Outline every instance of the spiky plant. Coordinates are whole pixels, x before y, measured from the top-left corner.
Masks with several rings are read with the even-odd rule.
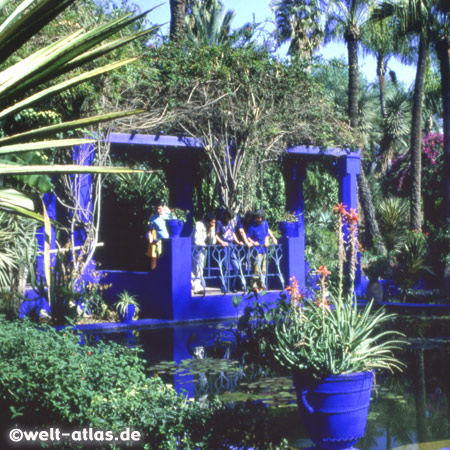
[[[333,375],[371,370],[376,368],[387,369],[401,369],[402,363],[394,356],[393,351],[399,347],[402,341],[400,333],[382,328],[395,316],[382,310],[372,311],[373,302],[369,303],[363,310],[359,310],[353,292],[357,259],[357,226],[358,216],[353,210],[346,211],[341,204],[336,209],[339,226],[338,234],[339,252],[342,256],[345,252],[343,234],[344,221],[347,225],[349,237],[347,240],[350,272],[346,287],[342,279],[344,257],[339,257],[339,281],[337,289],[329,296],[326,278],[330,273],[324,265],[317,271],[320,275],[320,292],[315,300],[303,298],[294,279],[289,290],[291,297],[290,307],[287,314],[276,316],[275,337],[272,349],[275,358],[284,366],[292,370],[305,371],[317,378]]]
[[[14,135],[8,135],[4,127],[5,120],[29,108],[37,108],[45,101],[86,81],[133,62],[138,58],[133,57],[103,65],[92,70],[82,71],[85,65],[136,39],[149,33],[152,29],[146,30],[127,36],[116,38],[117,33],[141,18],[146,13],[136,16],[129,14],[92,29],[80,29],[61,39],[46,46],[23,58],[15,58],[18,51],[47,25],[76,0],[23,0],[11,14],[6,16],[0,24],[0,65],[4,68],[0,73],[0,176],[68,173],[131,172],[125,168],[86,167],[75,165],[55,165],[50,161],[44,165],[26,165],[11,161],[11,155],[16,156],[24,153],[69,147],[93,141],[85,139],[61,139],[61,133],[140,112],[136,110],[116,112],[26,130]],[[24,192],[0,188],[0,207],[36,218],[41,218],[34,211],[35,205],[31,198]],[[0,0],[0,9],[5,9],[6,1]]]

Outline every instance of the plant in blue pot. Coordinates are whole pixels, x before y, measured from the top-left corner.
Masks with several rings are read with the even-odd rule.
[[[179,237],[182,231],[185,222],[190,211],[177,208],[171,209],[169,217],[167,221],[167,227],[170,237]]]
[[[118,296],[119,300],[116,302],[115,307],[121,321],[124,322],[131,322],[137,318],[140,311],[139,304],[135,296],[124,290]]]
[[[283,212],[278,219],[278,224],[280,232],[283,237],[298,237],[298,220],[299,216],[293,212]]]
[[[350,449],[364,436],[375,369],[401,369],[403,364],[395,357],[394,351],[403,345],[402,335],[385,327],[394,316],[380,309],[373,312],[371,302],[363,309],[358,308],[354,293],[354,287],[357,259],[357,223],[359,219],[355,211],[346,209],[340,204],[335,207],[337,216],[338,262],[337,286],[328,286],[327,279],[330,273],[325,265],[318,269],[320,288],[314,298],[304,298],[298,287],[297,281],[293,278],[288,289],[290,296],[290,305],[285,312],[275,316],[274,339],[270,347],[274,358],[291,370],[297,394],[297,401],[305,428],[317,449],[339,450]],[[344,264],[348,258],[349,278],[344,276]]]

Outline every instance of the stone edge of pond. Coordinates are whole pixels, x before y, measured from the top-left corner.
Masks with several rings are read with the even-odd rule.
[[[236,320],[235,315],[234,317],[213,319],[172,320],[156,319],[138,319],[131,322],[121,323],[123,322],[107,322],[83,324],[73,326],[69,325],[62,325],[53,327],[57,330],[61,330],[69,327],[78,331],[112,331],[133,330],[143,328],[166,328],[176,326],[192,325],[204,323],[216,323]]]

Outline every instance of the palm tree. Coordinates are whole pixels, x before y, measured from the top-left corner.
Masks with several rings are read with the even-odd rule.
[[[317,0],[274,0],[271,6],[275,13],[276,25],[276,32],[278,44],[280,45],[290,40],[288,53],[292,56],[297,55],[301,57],[312,57],[314,51],[320,47],[323,41],[324,36],[323,21],[323,12]]]
[[[422,120],[425,75],[430,47],[430,26],[433,21],[431,7],[433,0],[398,0],[394,2],[389,0],[381,4],[374,14],[375,18],[395,17],[401,33],[412,35],[411,45],[418,46],[418,55],[413,98],[410,145],[411,163],[410,224],[411,229],[421,229],[423,219],[421,209],[421,174],[422,170],[421,155]]]
[[[209,0],[204,2],[200,0],[191,1],[190,12],[186,17],[186,38],[194,45],[206,45],[213,46],[228,43],[232,43],[236,40],[230,32],[231,23],[235,15],[234,11],[229,11],[225,12],[223,4],[217,0]]]
[[[358,43],[361,39],[361,28],[367,23],[369,10],[374,0],[332,0],[328,3],[327,18],[325,29],[325,35],[327,40],[335,38],[343,38],[346,43],[348,52],[348,113],[350,125],[354,130],[358,130],[359,106],[358,108],[359,85]],[[361,205],[364,212],[364,216],[366,228],[366,236],[367,244],[374,243],[382,253],[385,253],[385,249],[381,239],[375,213],[370,187],[365,174],[363,165],[358,179],[358,183]]]

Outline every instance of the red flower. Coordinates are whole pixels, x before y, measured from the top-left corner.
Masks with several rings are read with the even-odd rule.
[[[359,216],[353,208],[350,208],[348,212],[346,210],[345,215],[345,217],[347,221],[348,222],[354,224],[358,222],[359,222]]]
[[[334,206],[333,209],[336,213],[344,215],[346,212],[345,210],[346,206],[342,203],[338,203],[338,205]]]
[[[321,275],[322,278],[326,278],[327,276],[331,274],[331,273],[327,268],[325,265],[320,267],[319,268],[316,272]]]

